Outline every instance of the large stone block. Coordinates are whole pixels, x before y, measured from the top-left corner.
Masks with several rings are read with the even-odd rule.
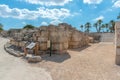
[[[117,65],[120,65],[120,55],[116,55],[115,61]]]
[[[119,65],[120,65],[120,22],[116,22],[115,25],[115,38],[116,50],[116,64]]]
[[[120,48],[116,48],[116,55],[119,56],[120,56]]]
[[[28,62],[38,62],[42,61],[42,58],[39,56],[31,56],[33,57],[28,57]]]

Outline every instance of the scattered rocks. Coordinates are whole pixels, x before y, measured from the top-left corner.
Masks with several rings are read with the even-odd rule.
[[[24,53],[22,53],[19,51],[14,50],[11,44],[7,43],[4,45],[4,47],[5,51],[12,55],[17,56],[15,57],[20,57],[24,55]]]
[[[12,55],[14,55],[16,57],[20,57],[24,56],[24,53],[17,51],[13,49],[11,44],[8,43],[4,45],[4,47],[5,51]],[[41,60],[43,59],[39,56],[33,56],[30,54],[29,53],[26,57],[26,59],[27,59],[29,63],[34,63],[43,61]]]

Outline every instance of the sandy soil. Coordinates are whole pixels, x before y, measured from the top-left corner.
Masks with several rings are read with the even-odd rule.
[[[44,59],[41,63],[37,64],[32,64],[32,66],[36,67],[41,67],[46,69],[50,72],[53,79],[54,80],[120,80],[120,66],[116,65],[115,64],[115,51],[114,44],[112,43],[101,43],[97,44],[92,44],[91,46],[81,49],[76,49],[68,50],[68,54],[62,55],[52,55],[52,57],[46,56],[42,58]]]
[[[63,55],[52,55],[51,57],[48,55],[42,56],[43,60],[42,62],[35,64],[29,64],[26,62],[22,60],[24,59],[14,57],[10,55],[4,51],[3,46],[7,41],[6,39],[0,38],[1,42],[0,40],[0,80],[120,80],[120,66],[116,65],[115,64],[115,49],[113,43],[105,43],[93,44],[85,48],[81,49],[76,49],[68,50],[68,53]]]
[[[36,67],[33,67],[31,66],[26,62],[22,59],[21,58],[17,58],[9,54],[4,51],[4,44],[9,40],[2,38],[0,38],[0,80],[52,80],[52,79],[49,72],[44,69],[39,67],[40,68]]]

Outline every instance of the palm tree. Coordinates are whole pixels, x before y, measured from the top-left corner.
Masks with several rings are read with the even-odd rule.
[[[118,14],[117,19],[120,19],[120,12],[119,15]]]
[[[85,25],[85,32],[89,33],[90,32],[91,24],[92,23],[87,22]]]
[[[110,32],[114,32],[115,28],[114,29],[115,23],[114,19],[113,21],[112,19],[109,23],[110,25],[110,29],[109,27],[110,31]]]
[[[101,28],[103,31],[104,33],[105,25],[106,24],[102,24],[101,27]]]
[[[80,27],[83,32],[83,27],[85,26],[81,25]]]
[[[97,32],[99,32],[98,25],[99,24],[95,23],[92,25],[95,27]]]
[[[107,23],[105,24],[106,32],[109,32],[109,24]]]
[[[102,31],[101,30],[101,26],[103,21],[100,19],[97,21],[98,27],[99,25],[98,32]]]

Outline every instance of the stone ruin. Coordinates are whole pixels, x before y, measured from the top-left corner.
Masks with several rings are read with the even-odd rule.
[[[116,56],[115,63],[118,65],[120,65],[120,22],[116,22],[115,25],[115,44],[116,52]]]
[[[89,37],[85,34],[84,33],[77,30],[70,25],[69,25],[65,23],[62,23],[57,26],[53,25],[46,26],[42,26],[39,28],[34,29],[32,30],[28,30],[24,29],[19,32],[14,33],[14,35],[13,35],[11,40],[10,41],[11,44],[21,48],[22,49],[31,42],[34,42],[38,44],[38,50],[41,51],[47,51],[48,49],[47,45],[47,41],[50,40],[52,44],[52,51],[56,53],[63,53],[67,51],[67,49],[78,48],[85,46],[87,46],[89,42]]]

